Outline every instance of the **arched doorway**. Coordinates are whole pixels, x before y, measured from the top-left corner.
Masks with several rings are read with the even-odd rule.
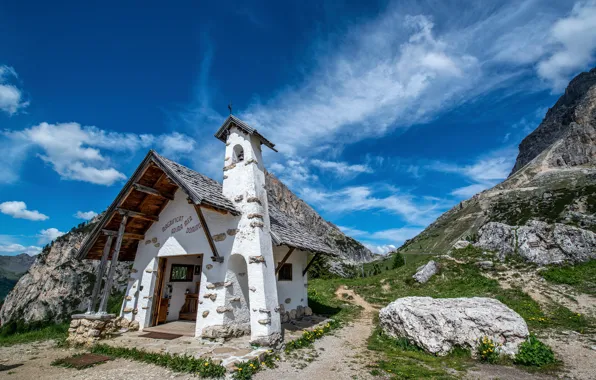
[[[228,260],[228,269],[226,275],[226,284],[230,285],[226,287],[225,306],[231,310],[224,315],[224,325],[229,325],[234,332],[234,335],[250,334],[250,309],[247,268],[246,260],[240,254],[232,254]]]

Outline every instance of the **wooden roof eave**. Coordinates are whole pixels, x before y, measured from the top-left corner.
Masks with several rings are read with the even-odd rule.
[[[106,224],[110,221],[113,214],[121,203],[121,202],[128,194],[134,183],[140,179],[151,162],[151,158],[153,155],[152,149],[146,156],[114,200],[100,220],[94,228],[91,233],[83,243],[76,257],[80,260],[85,258],[91,248],[95,243],[97,239],[101,234]]]
[[[193,203],[199,205],[204,203],[213,208],[228,212],[234,215],[239,215],[238,210],[224,208],[214,205],[209,202],[203,200],[192,188],[188,187],[182,179],[162,161],[160,157],[151,150],[149,152],[130,178],[120,192],[86,240],[82,244],[76,257],[80,260],[85,258],[90,250],[93,246],[114,213],[129,193],[133,186],[143,175],[152,162],[158,167],[180,188],[184,191]]]

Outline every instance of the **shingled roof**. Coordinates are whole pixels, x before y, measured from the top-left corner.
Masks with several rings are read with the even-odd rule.
[[[276,208],[273,204],[269,203],[268,209],[270,218],[271,232],[273,242],[277,245],[285,245],[308,251],[335,255],[338,253],[333,250],[316,235],[311,232],[297,220],[282,212]],[[156,154],[165,164],[172,169],[187,186],[192,188],[203,197],[203,202],[207,202],[222,208],[226,208],[235,209],[231,201],[223,195],[222,184],[180,164],[163,157]]]
[[[238,118],[233,115],[229,115],[229,116],[215,134],[215,137],[225,143],[227,140],[227,135],[230,128],[234,126],[237,127],[247,133],[258,137],[264,145],[276,152],[275,145],[270,141],[260,134],[257,130]]]
[[[185,187],[195,193],[202,203],[206,203],[219,208],[230,211],[235,214],[239,214],[239,212],[231,201],[223,195],[222,189],[222,185],[216,181],[210,178],[171,160],[164,157],[154,152],[155,157],[163,163],[166,167],[172,171],[171,175],[175,176],[186,185]]]
[[[222,185],[214,180],[152,151],[150,151],[79,249],[78,258],[100,259],[107,237],[102,231],[116,231],[122,219],[121,211],[131,212],[144,216],[133,220],[126,224],[124,241],[120,251],[119,259],[125,261],[134,260],[139,240],[172,198],[178,188],[182,189],[193,203],[239,216],[240,212],[228,198],[223,195]],[[269,203],[269,209],[272,240],[275,245],[285,245],[308,251],[333,255],[338,254],[297,220],[279,210],[273,205]]]

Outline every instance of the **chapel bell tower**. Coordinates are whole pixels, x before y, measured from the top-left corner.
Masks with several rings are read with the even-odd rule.
[[[275,151],[274,145],[253,128],[231,114],[214,136],[226,143],[225,154],[223,184],[223,195],[230,199],[241,213],[235,238],[232,253],[242,255],[246,261],[248,278],[250,307],[251,341],[261,345],[269,345],[277,343],[281,338],[281,324],[278,306],[277,285],[275,275],[275,266],[271,236],[264,168],[261,149],[263,145]]]

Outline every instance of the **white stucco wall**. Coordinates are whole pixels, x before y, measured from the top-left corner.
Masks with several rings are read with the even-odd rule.
[[[224,257],[223,263],[213,262],[211,249],[193,205],[189,204],[183,190],[179,189],[159,216],[159,221],[154,223],[145,234],[145,241],[140,241],[133,267],[122,314],[130,320],[138,320],[141,329],[150,326],[159,257],[168,257],[164,286],[168,283],[171,263],[196,263],[196,255],[203,255],[196,328],[196,336],[201,336],[206,328],[234,324],[245,325],[250,322],[251,336],[255,342],[266,344],[267,339],[281,333],[281,324],[278,307],[282,303],[287,311],[300,305],[307,306],[307,278],[301,274],[307,263],[307,253],[296,249],[287,262],[293,264],[293,280],[278,283],[275,274],[275,266],[287,254],[288,247],[272,247],[264,171],[259,140],[233,128],[226,144],[225,166],[231,165],[234,146],[241,144],[244,149],[244,160],[224,172],[223,192],[241,211],[241,216],[220,213],[202,208],[210,234],[218,237],[215,242],[219,255]],[[168,321],[177,319],[179,311],[184,302],[184,292],[188,287],[193,293],[196,279],[191,283],[173,283],[173,297],[170,303]],[[249,262],[258,256],[263,256],[264,262]],[[235,259],[229,260],[232,255],[243,258],[244,262]],[[232,286],[222,286],[227,281],[232,281]],[[248,202],[256,198],[259,202]]]
[[[200,224],[194,207],[187,202],[187,196],[182,190],[178,190],[173,201],[169,203],[159,216],[160,220],[152,225],[145,234],[145,241],[139,243],[127,292],[131,300],[125,300],[123,307],[123,315],[129,319],[138,320],[141,328],[150,326],[152,302],[158,265],[158,257],[166,257],[203,254],[202,272],[198,314],[205,310],[210,310],[207,320],[198,317],[197,329],[201,324],[221,324],[223,317],[214,311],[220,303],[223,304],[223,289],[206,290],[206,283],[224,281],[226,270],[225,265],[211,261],[211,249]],[[211,234],[225,233],[230,229],[234,229],[237,223],[237,218],[229,214],[225,215],[207,210],[202,210]],[[228,257],[233,243],[233,237],[226,235],[226,240],[216,243],[220,254]],[[205,293],[222,292],[222,296],[213,301],[202,298]],[[171,305],[170,310],[175,309]]]
[[[292,281],[277,281],[278,299],[278,303],[284,306],[286,311],[296,309],[299,305],[304,307],[308,306],[307,286],[307,273],[302,277],[302,273],[307,264],[308,253],[295,249],[286,262],[292,264]],[[275,265],[276,267],[290,249],[286,246],[274,246]],[[290,302],[286,302],[289,298]]]

